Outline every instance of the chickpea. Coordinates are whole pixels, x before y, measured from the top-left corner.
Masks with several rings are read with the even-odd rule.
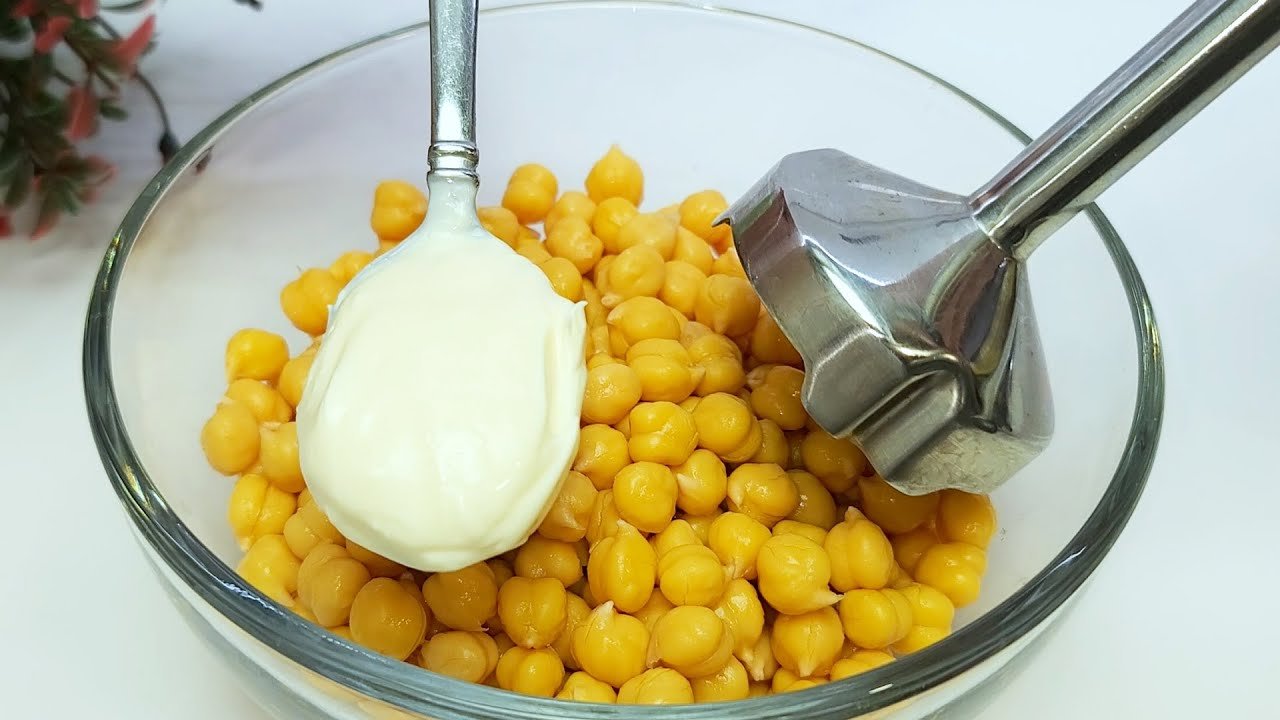
[[[249,548],[237,566],[237,571],[245,581],[271,599],[287,607],[291,607],[295,604],[292,595],[297,589],[300,561],[291,551],[289,546],[282,535],[264,535],[256,540]]]
[[[711,451],[704,449],[695,449],[686,460],[673,468],[678,490],[677,505],[681,511],[694,515],[707,515],[717,511],[727,495],[727,477],[724,463]]]
[[[956,490],[946,490],[941,493],[938,508],[938,533],[943,542],[963,542],[984,549],[988,547],[996,528],[996,515],[990,499],[986,495],[972,494]]]
[[[237,403],[249,409],[258,423],[284,423],[293,419],[293,410],[280,393],[265,382],[248,378],[241,378],[231,382],[224,396],[226,402]]]
[[[801,470],[792,470],[787,473],[798,491],[799,501],[795,509],[788,517],[791,519],[817,526],[825,530],[830,530],[838,521],[836,501],[832,495],[816,476]]]
[[[780,668],[772,650],[771,630],[766,627],[761,633],[754,646],[745,652],[741,652],[737,655],[743,663],[753,681],[759,682],[771,680]]]
[[[830,673],[830,679],[834,681],[839,680],[871,670],[889,663],[893,661],[893,656],[885,652],[872,650],[858,650],[847,657],[837,661],[832,667]]]
[[[305,486],[300,466],[296,423],[288,422],[273,428],[264,426],[260,429],[259,450],[259,461],[264,475],[277,487],[287,492],[300,492]]]
[[[546,167],[536,164],[526,164],[516,168],[509,181],[503,196],[502,205],[513,212],[522,224],[526,224],[541,221],[553,206],[558,189],[558,184],[554,175]]]
[[[517,576],[507,581],[498,590],[498,614],[508,635],[518,646],[531,649],[548,646],[563,629],[567,621],[567,594],[562,582],[552,577],[534,579]]]
[[[586,623],[592,611],[591,606],[579,595],[570,588],[566,595],[566,622],[564,628],[556,637],[551,646],[568,669],[580,670],[581,666],[574,655],[572,648],[573,637],[577,629]],[[580,578],[579,582],[585,582],[585,578]]]
[[[626,249],[616,255],[607,267],[604,276],[606,289],[602,301],[606,307],[613,307],[627,299],[640,296],[655,297],[660,293],[665,281],[665,261],[659,252],[646,245],[639,245]]]
[[[651,247],[661,255],[664,261],[672,259],[676,245],[677,225],[668,218],[658,214],[639,213],[621,226],[614,243],[620,252],[632,247],[643,246]]]
[[[663,401],[678,403],[688,398],[702,378],[703,370],[694,364],[688,352],[677,340],[654,338],[642,340],[634,344],[626,352],[627,362],[639,378],[642,386],[642,399],[648,401]]]
[[[359,590],[372,579],[369,572],[363,564],[351,557],[343,547],[328,543],[315,547],[301,563],[298,574],[297,589],[299,601],[312,612],[316,623],[326,627],[333,627],[347,624],[352,605]]]
[[[785,433],[773,420],[759,419],[762,441],[759,449],[748,461],[759,464],[774,464],[786,468],[789,461],[789,444]]]
[[[312,268],[304,271],[299,278],[283,287],[280,297],[281,305],[285,315],[296,328],[312,336],[318,336],[324,333],[328,323],[329,309],[335,302],[342,288],[342,284],[329,270]]]
[[[764,631],[765,622],[763,605],[754,585],[744,578],[734,578],[727,583],[720,597],[712,607],[713,611],[727,624],[734,637],[734,654],[745,661],[751,657],[753,649]]]
[[[624,612],[635,612],[644,606],[653,592],[657,575],[656,553],[635,527],[620,520],[614,535],[600,539],[591,549],[587,572],[588,581],[592,595],[603,601],[613,601],[615,607]]]
[[[703,543],[686,520],[678,519],[670,522],[666,528],[650,537],[649,541],[654,550],[659,563],[659,569],[666,554],[679,547],[686,545],[702,545]],[[718,558],[716,562],[718,567]]]
[[[375,189],[372,213],[370,219],[371,227],[380,240],[390,242],[399,242],[416,230],[425,216],[429,200],[424,193],[412,184],[398,180],[388,180],[379,183]]]
[[[296,513],[285,522],[283,534],[291,551],[299,558],[304,558],[317,546],[324,543],[343,544],[344,539],[315,502],[299,503]]]
[[[921,526],[907,532],[892,536],[891,541],[896,562],[905,572],[913,572],[920,558],[928,548],[938,543],[939,540],[934,531],[927,527]]]
[[[801,368],[803,360],[789,340],[782,332],[776,321],[768,312],[761,312],[750,338],[750,354],[762,363],[784,365]]]
[[[582,409],[582,417],[585,422],[612,425],[626,417],[641,398],[642,386],[639,377],[633,369],[624,364],[609,364],[596,367],[588,370]]]
[[[593,610],[584,623],[573,632],[573,654],[584,670],[593,677],[616,688],[644,672],[650,641],[650,633],[639,619],[618,613],[612,602],[605,602]]]
[[[844,520],[832,527],[827,536],[824,546],[830,558],[831,584],[837,591],[845,592],[858,588],[880,589],[888,585],[895,564],[892,546],[880,527],[868,519],[855,509],[851,508],[846,513]]]
[[[423,582],[421,594],[436,620],[451,629],[469,631],[483,630],[487,620],[499,612],[499,583],[493,568],[485,563],[476,563],[455,571],[434,573]]]
[[[849,440],[835,438],[821,430],[813,430],[806,435],[801,443],[800,452],[804,469],[816,476],[833,493],[841,493],[850,490],[866,465],[866,458],[858,448]]]
[[[234,475],[246,471],[259,459],[260,438],[257,420],[250,409],[241,403],[230,402],[220,404],[201,430],[200,442],[207,460],[213,469],[224,475]]]
[[[727,481],[728,506],[731,511],[743,513],[770,528],[780,520],[790,515],[798,507],[799,495],[795,484],[780,466],[772,464],[742,464],[730,474]]]
[[[740,661],[731,657],[724,667],[715,673],[690,680],[695,702],[718,702],[744,699],[748,697],[750,680],[746,669]]]
[[[296,511],[296,497],[273,486],[261,475],[246,473],[235,483],[228,506],[228,520],[242,548],[246,550],[257,540],[266,535],[281,534],[288,519]]]
[[[680,545],[663,554],[659,559],[658,568],[659,589],[666,598],[676,605],[690,605],[711,606],[719,600],[723,592],[725,581],[723,569],[716,554],[710,549],[698,543]]]
[[[731,229],[727,224],[713,225],[716,219],[729,208],[727,202],[720,192],[713,190],[703,190],[688,196],[679,206],[680,219],[681,225],[715,247],[722,252],[728,248],[732,238]]]
[[[665,668],[653,668],[630,680],[619,689],[617,703],[622,704],[685,704],[693,702],[693,692],[689,680],[677,671]]]
[[[626,300],[617,305],[607,316],[607,322],[621,331],[629,344],[633,345],[645,340],[656,339],[667,339],[679,345],[680,328],[674,313],[661,301],[652,297],[638,296]],[[680,346],[682,352],[687,352]]]
[[[907,533],[919,527],[935,515],[939,505],[940,495],[935,493],[918,496],[911,496],[900,492],[879,477],[858,478],[857,483],[862,512],[873,522],[880,526],[887,533],[900,534]]]
[[[839,657],[844,644],[845,637],[841,623],[841,617],[832,607],[824,607],[798,615],[779,615],[773,627],[771,635],[773,653],[780,666],[803,677],[826,674]]]
[[[596,209],[591,221],[592,232],[602,241],[604,250],[608,255],[616,255],[621,251],[617,239],[620,229],[638,214],[638,210],[635,204],[622,197],[610,197],[598,202]]]
[[[562,688],[554,697],[562,700],[608,704],[616,703],[617,699],[616,691],[607,684],[596,679],[586,672],[579,671],[573,673],[566,679]]]
[[[615,474],[631,462],[627,445],[628,439],[622,433],[606,424],[598,423],[584,426],[581,430],[577,454],[573,464],[573,469],[588,477],[597,490],[604,490],[612,488]]]
[[[660,617],[656,623],[649,647],[649,659],[651,664],[658,662],[677,671],[687,677],[699,677],[713,673],[726,664],[732,655],[734,636],[726,623],[709,608],[693,605],[687,605],[674,608]]]
[[[704,277],[712,272],[715,256],[710,245],[703,239],[684,227],[679,227],[677,231],[675,248],[673,253],[672,260],[686,263],[697,269]]]
[[[921,583],[934,587],[945,595],[957,607],[964,607],[974,602],[980,594],[982,576],[986,567],[985,551],[968,543],[952,542],[933,545],[927,549],[916,564],[915,577]]]
[[[868,649],[884,649],[904,638],[913,624],[913,618],[911,604],[903,593],[887,588],[881,590],[857,589],[846,592],[839,604],[839,617],[844,629],[845,636],[858,647]]]
[[[685,410],[671,402],[649,402],[637,405],[629,415],[630,435],[628,446],[630,456],[638,462],[645,461],[673,465],[677,465],[685,461],[697,447],[697,435],[692,416]],[[673,476],[671,489],[675,489]],[[618,482],[615,478],[615,490]]]
[[[499,657],[498,647],[493,638],[482,632],[449,631],[432,636],[422,647],[419,663],[425,669],[469,682],[480,683],[496,669]]]
[[[748,374],[747,383],[751,389],[751,404],[753,409],[760,418],[773,420],[782,430],[798,430],[804,428],[809,418],[800,398],[805,374],[796,368],[784,365],[765,365],[757,368]]]
[[[732,246],[727,249],[721,251],[714,261],[711,273],[716,274],[721,274],[739,278],[743,280],[747,280],[746,275],[736,249]]]
[[[643,174],[639,165],[635,160],[623,153],[617,145],[613,145],[605,155],[592,166],[584,183],[588,197],[599,205],[609,198],[618,197],[626,199],[632,206],[638,206],[643,198]]]
[[[762,597],[777,611],[784,614],[802,614],[835,604],[841,598],[827,587],[832,575],[831,561],[823,547],[800,535],[787,534],[769,538],[760,548],[757,561],[758,584]]]
[[[606,537],[611,537],[617,533],[620,520],[612,488],[598,492],[594,501],[588,521],[586,539],[590,546],[594,548],[596,544]]]
[[[716,554],[725,567],[728,578],[745,578],[749,580],[756,577],[758,555],[765,542],[771,538],[769,528],[748,516],[737,512],[727,512],[718,516],[710,525],[707,544]]]
[[[567,474],[551,507],[538,529],[538,534],[548,539],[572,543],[585,537],[589,520],[597,491],[591,479],[580,472],[571,470]]]
[[[366,583],[355,596],[350,609],[350,631],[354,641],[372,650],[404,661],[423,641],[430,619],[423,604],[398,582],[388,578],[377,578]]]
[[[583,299],[583,279],[578,270],[570,260],[559,257],[550,257],[538,266],[547,278],[554,292],[572,302],[577,302]]]
[[[596,211],[596,204],[584,193],[577,191],[566,191],[556,201],[544,219],[543,224],[549,239],[554,228],[563,219],[575,217],[586,222],[588,229]]]
[[[686,342],[691,359],[705,372],[695,391],[700,396],[704,397],[717,393],[736,393],[745,385],[746,377],[740,350],[735,343],[722,335],[711,333],[708,328],[707,334]]]
[[[666,262],[664,283],[657,296],[663,303],[690,319],[694,318],[696,303],[706,276],[703,272],[689,263],[678,260]]]
[[[735,396],[725,393],[715,393],[702,398],[693,412],[694,423],[698,433],[699,445],[715,453],[727,462],[744,462],[758,451],[763,442],[762,432],[758,421],[751,412],[746,402]]]
[[[695,307],[695,319],[716,332],[729,336],[736,336],[748,333],[753,329],[760,312],[759,300],[749,282],[742,278],[717,273],[709,276],[702,285]]]
[[[823,528],[806,523],[788,519],[777,522],[771,529],[772,535],[777,536],[787,534],[796,534],[808,538],[820,546],[824,544],[827,533]]]
[[[547,232],[546,249],[555,257],[559,257],[572,262],[578,272],[584,274],[590,271],[599,261],[603,254],[603,245],[599,238],[593,235],[587,220],[582,217],[570,215],[564,218]]]
[[[485,230],[511,247],[515,249],[519,241],[521,224],[515,213],[505,207],[498,206],[496,207],[482,207],[477,209],[477,216]]]
[[[304,386],[316,353],[315,349],[309,349],[288,361],[282,369],[277,384],[277,390],[289,405],[296,408],[300,402]]]
[[[550,648],[529,649],[517,646],[505,651],[501,656],[496,667],[496,677],[500,688],[512,691],[537,696],[552,697],[561,686],[564,676],[564,666],[558,655]]]
[[[369,571],[373,577],[380,577],[399,578],[406,572],[406,568],[399,564],[369,550],[347,538],[345,547],[350,556],[363,564]]]

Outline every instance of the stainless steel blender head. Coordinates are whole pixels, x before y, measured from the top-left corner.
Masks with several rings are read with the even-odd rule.
[[[832,435],[852,437],[886,481],[909,495],[949,488],[988,493],[1016,473],[1049,444],[1054,416],[1046,366],[1029,292],[1025,259],[1041,243],[1280,43],[1280,0],[1201,0],[1192,6],[982,187],[966,196],[933,189],[829,148],[786,155],[718,220],[731,224],[743,267],[761,299],[806,362],[803,404],[816,422]]]

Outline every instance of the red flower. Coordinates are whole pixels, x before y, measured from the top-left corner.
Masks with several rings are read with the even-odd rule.
[[[70,88],[67,95],[68,120],[65,134],[68,140],[73,142],[87,138],[95,132],[97,127],[98,107],[98,101],[90,85],[88,83]]]
[[[130,72],[134,69],[139,58],[150,42],[155,28],[155,15],[149,15],[131,34],[114,43],[113,54],[119,63],[125,70]]]
[[[12,235],[12,228],[9,217],[8,215],[0,215],[0,237],[8,237]]]
[[[72,18],[65,16],[57,16],[47,20],[36,35],[34,42],[34,48],[37,53],[48,54],[61,41],[65,32],[72,24]]]
[[[78,0],[76,4],[77,15],[82,19],[90,19],[98,14],[98,4],[97,0]]]
[[[29,17],[36,13],[39,9],[38,0],[19,0],[11,9],[9,15],[14,18],[22,18]]]

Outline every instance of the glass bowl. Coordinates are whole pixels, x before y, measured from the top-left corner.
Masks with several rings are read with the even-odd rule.
[[[302,267],[326,265],[345,249],[376,246],[367,226],[371,189],[380,178],[421,178],[428,127],[427,33],[420,25],[381,35],[315,61],[245,99],[194,138],[145,188],[113,238],[94,286],[85,333],[84,378],[89,416],[103,462],[145,554],[189,623],[237,672],[253,696],[276,717],[595,718],[927,717],[947,706],[946,718],[972,715],[1017,663],[1010,663],[1056,620],[1114,543],[1141,494],[1155,449],[1162,409],[1163,375],[1157,332],[1142,281],[1114,230],[1096,207],[1079,217],[1036,254],[1030,269],[1057,408],[1057,433],[1047,451],[994,496],[1001,522],[980,601],[961,612],[952,637],[882,668],[806,691],[724,705],[648,707],[575,704],[532,698],[445,678],[361,649],[294,615],[246,585],[232,569],[240,553],[224,518],[230,484],[207,467],[198,443],[199,429],[223,390],[222,350],[227,337],[246,324],[282,332],[298,352],[307,342],[279,312],[278,292]],[[646,206],[660,207],[706,186],[735,197],[787,151],[831,146],[938,187],[966,192],[998,169],[1028,138],[993,111],[941,79],[864,44],[816,29],[755,15],[660,2],[572,2],[499,9],[481,14],[477,97],[483,202],[494,204],[512,167],[531,160],[549,165],[571,189],[611,143],[620,143],[646,170]]]

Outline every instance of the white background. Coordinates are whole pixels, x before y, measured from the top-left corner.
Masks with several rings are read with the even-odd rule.
[[[1148,281],[1164,336],[1169,384],[1167,419],[1152,482],[1128,530],[1048,646],[987,713],[992,720],[1139,717],[1183,718],[1276,716],[1274,682],[1280,675],[1275,525],[1280,495],[1272,453],[1277,441],[1276,325],[1280,324],[1280,58],[1272,56],[1105,195],[1102,202]],[[181,718],[192,720],[263,717],[180,621],[142,561],[104,477],[85,421],[80,384],[80,335],[89,287],[107,237],[136,191],[156,169],[153,124],[139,94],[130,99],[139,120],[110,128],[94,143],[121,166],[121,175],[99,203],[39,243],[0,238],[0,476],[4,483],[4,561],[0,569],[0,716],[9,718]],[[1183,0],[1027,0],[765,1],[724,3],[790,17],[866,40],[957,83],[1035,135],[1182,10]],[[325,51],[425,16],[425,0],[349,2],[269,0],[260,14],[224,0],[164,4],[159,21],[159,49],[143,65],[163,92],[180,135],[188,136],[247,92]]]

